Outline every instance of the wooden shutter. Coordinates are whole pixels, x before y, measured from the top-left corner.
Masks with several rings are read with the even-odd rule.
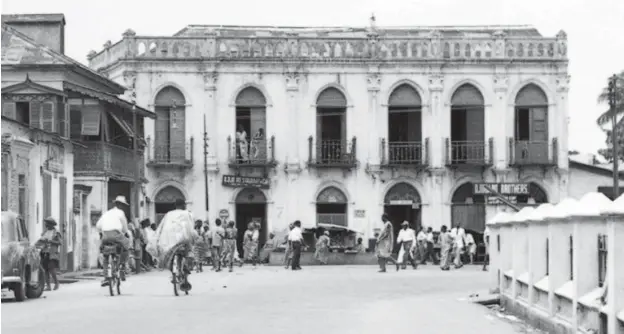
[[[42,106],[41,102],[37,101],[34,101],[30,102],[30,127],[33,128],[41,129],[42,127],[41,119],[42,117],[41,112]]]
[[[46,218],[50,216],[51,216],[51,200],[52,196],[51,185],[51,175],[46,173],[44,173],[42,179],[43,177],[43,217]]]
[[[544,163],[548,161],[548,127],[547,110],[544,108],[532,108],[530,112],[530,124],[531,128],[530,135],[529,156],[532,162],[540,163]]]
[[[81,115],[82,124],[81,127],[81,135],[90,136],[96,136],[100,134],[101,122],[101,113],[98,106],[92,105],[83,105]]]
[[[484,110],[480,108],[470,108],[466,110],[466,141],[474,141],[483,142],[485,137],[484,130]]]
[[[351,152],[347,147],[347,143],[349,143],[349,141],[347,137],[347,129],[346,127],[347,123],[347,119],[346,110],[345,110],[340,114],[341,130],[340,136],[341,142],[341,153],[340,151],[341,156],[338,158],[344,157],[346,153],[351,153]]]
[[[176,107],[171,109],[170,116],[170,155],[172,160],[177,161],[183,161],[185,157],[185,113],[185,109],[182,107]]]
[[[67,179],[64,177],[60,177],[59,180],[59,226],[62,236],[64,242],[61,248],[61,269],[66,269],[67,263],[67,253],[68,249],[67,247],[71,246],[67,241],[67,227],[68,225],[66,213],[67,213]]]
[[[56,128],[55,119],[55,103],[48,101],[41,103],[42,130],[49,132],[55,132]]]
[[[323,136],[322,138],[323,132],[323,118],[322,114],[317,111],[316,118],[316,135],[315,140],[312,145],[315,145],[316,153],[316,157],[317,161],[321,159],[322,159],[322,144]]]
[[[170,128],[169,111],[169,107],[156,107],[155,109],[157,117],[155,123],[155,132],[154,149],[154,153],[156,160],[166,161],[169,157],[169,134]]]
[[[407,112],[407,140],[412,142],[416,141],[419,142],[422,140],[421,127],[421,112]]]
[[[2,115],[11,119],[16,119],[16,104],[13,102],[3,102],[2,105]]]
[[[57,103],[56,118],[56,129],[58,134],[62,137],[69,137],[67,136],[66,127],[67,120],[66,109],[65,111],[66,104],[62,102]]]
[[[73,105],[69,106],[70,110],[70,137],[73,139],[81,139],[82,121],[82,114],[79,106]]]

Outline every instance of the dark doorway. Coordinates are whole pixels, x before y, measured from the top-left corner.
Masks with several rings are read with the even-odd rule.
[[[266,213],[266,204],[236,204],[235,208],[236,220],[236,227],[238,231],[237,240],[237,245],[240,257],[244,256],[243,247],[243,236],[250,222],[259,222],[261,226],[259,237],[259,244],[261,247],[265,243],[267,238]]]
[[[155,210],[156,216],[155,222],[158,226],[163,217],[170,211],[175,210],[175,201],[178,199],[186,200],[184,196],[179,189],[172,186],[168,186],[159,191],[155,198],[154,203]]]
[[[243,247],[243,235],[246,230],[249,223],[252,222],[260,222],[259,247],[263,246],[267,239],[267,221],[266,217],[267,207],[267,201],[263,192],[256,188],[243,188],[236,197],[235,214],[236,227],[238,231],[237,240],[237,248],[240,256],[244,256]]]
[[[400,231],[402,222],[407,220],[410,224],[410,228],[411,228],[417,231],[421,224],[420,219],[420,208],[416,209],[412,209],[412,205],[384,205],[384,212],[388,214],[389,218],[392,223],[394,232],[394,236],[395,244],[393,250],[394,253],[398,253],[400,249],[400,245],[396,244],[396,240]]]
[[[454,93],[451,102],[451,153],[450,159],[453,164],[458,164],[477,162],[483,161],[485,154],[484,102],[483,97],[479,90],[470,84],[464,84],[457,89]]]

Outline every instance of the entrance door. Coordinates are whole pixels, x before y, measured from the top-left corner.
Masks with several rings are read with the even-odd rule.
[[[235,213],[236,221],[236,228],[238,229],[237,242],[237,246],[240,257],[244,256],[243,249],[243,235],[247,228],[247,225],[251,222],[260,222],[259,247],[263,246],[267,239],[268,231],[266,218],[267,206],[267,202],[266,197],[260,189],[254,188],[243,188],[236,197]]]
[[[400,245],[396,244],[396,239],[400,231],[402,222],[407,220],[410,224],[410,227],[417,231],[420,226],[420,209],[413,209],[411,205],[385,205],[384,209],[393,225],[395,241],[395,244],[393,252],[397,253],[400,249]]]
[[[172,186],[167,186],[158,192],[158,193],[155,197],[155,222],[158,226],[166,213],[175,209],[175,201],[178,199],[186,200],[184,196],[180,190]]]

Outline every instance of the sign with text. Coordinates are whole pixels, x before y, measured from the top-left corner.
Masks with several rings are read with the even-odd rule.
[[[264,189],[268,189],[270,186],[270,179],[261,177],[238,176],[232,175],[224,175],[222,181],[222,185],[229,187],[241,188],[242,187],[252,187]]]
[[[473,195],[482,195],[489,196],[493,194],[485,187],[489,187],[493,190],[504,196],[510,196],[529,195],[529,183],[475,183],[473,186]]]

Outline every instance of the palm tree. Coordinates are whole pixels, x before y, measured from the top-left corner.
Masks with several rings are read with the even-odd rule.
[[[596,121],[601,128],[607,127],[610,129],[605,131],[607,135],[607,145],[611,146],[613,142],[611,127],[611,123],[613,112],[615,112],[616,117],[624,115],[624,69],[618,74],[616,76],[616,89],[615,93],[616,97],[616,107],[614,111],[610,108],[599,116]],[[616,129],[616,137],[620,145],[618,155],[620,159],[624,159],[624,118],[618,122]],[[603,103],[608,104],[609,102],[608,87],[604,87],[598,98],[598,103]],[[606,149],[600,150],[600,154],[604,156],[608,161],[612,161],[613,156],[611,147]]]

